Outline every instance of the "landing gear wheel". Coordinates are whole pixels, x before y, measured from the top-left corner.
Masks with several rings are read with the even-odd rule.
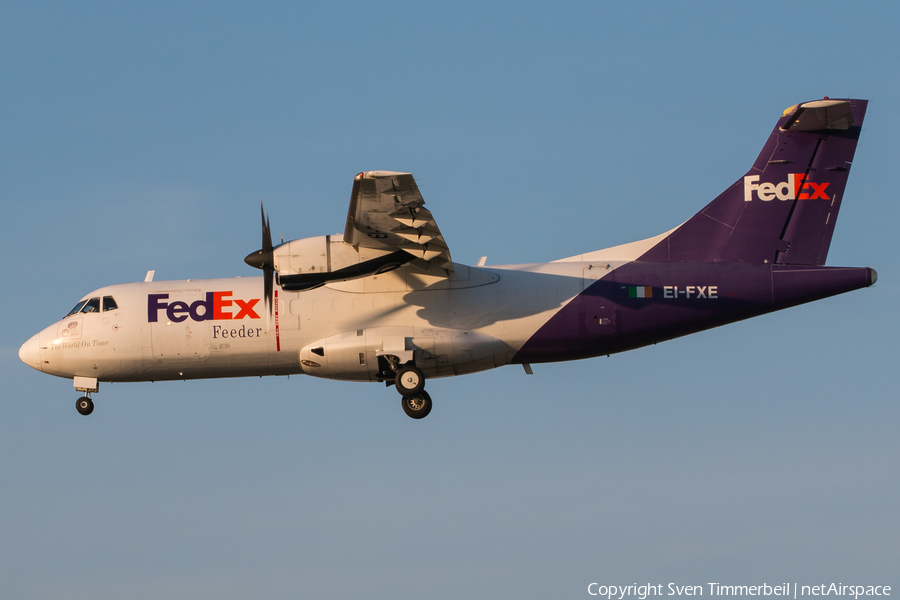
[[[425,383],[425,377],[421,370],[411,364],[402,367],[398,370],[395,379],[395,385],[397,390],[404,396],[413,396],[423,391]]]
[[[432,400],[429,394],[424,390],[412,395],[407,395],[402,398],[402,406],[405,413],[410,417],[414,419],[421,419],[427,416],[430,412],[432,408]]]
[[[76,408],[78,412],[82,415],[86,416],[91,414],[94,409],[94,405],[92,401],[89,397],[85,396],[80,398],[76,402]]]

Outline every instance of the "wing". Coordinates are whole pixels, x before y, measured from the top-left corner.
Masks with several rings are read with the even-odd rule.
[[[412,174],[387,171],[360,172],[354,179],[349,210],[344,235],[344,242],[357,248],[361,247],[385,250],[403,250],[415,258],[413,262],[424,268],[434,265],[453,271],[448,247],[430,211],[424,208],[424,202]]]

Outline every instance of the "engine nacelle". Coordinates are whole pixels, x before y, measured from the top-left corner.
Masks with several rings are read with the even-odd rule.
[[[424,327],[376,327],[337,334],[304,347],[300,352],[300,361],[305,374],[326,378],[357,381],[376,381],[384,378],[386,366],[392,363],[402,365],[411,361],[429,377],[457,375],[484,370],[508,364],[514,352],[509,346],[497,338],[476,332]]]
[[[330,282],[344,281],[382,273],[395,269],[412,260],[412,256],[401,250],[383,250],[368,248],[356,248],[344,242],[341,234],[294,240],[280,245],[273,250],[273,262],[282,288],[289,291],[298,291],[312,289]]]

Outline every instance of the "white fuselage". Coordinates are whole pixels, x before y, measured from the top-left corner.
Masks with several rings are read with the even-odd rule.
[[[261,300],[263,285],[260,277],[118,284],[96,290],[84,298],[114,297],[116,309],[71,315],[43,330],[22,347],[28,363],[46,373],[64,377],[88,377],[103,381],[144,381],[243,376],[282,375],[303,373],[339,379],[373,381],[378,374],[378,357],[388,354],[415,359],[427,376],[449,376],[507,365],[526,340],[560,308],[617,265],[597,264],[596,260],[499,267],[470,267],[456,263],[450,277],[443,271],[432,276],[418,269],[403,269],[302,292],[277,291],[271,316]]]

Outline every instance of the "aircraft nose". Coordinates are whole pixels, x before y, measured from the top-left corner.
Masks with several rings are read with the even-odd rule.
[[[24,363],[33,368],[40,371],[41,369],[40,349],[39,334],[36,334],[21,346],[19,353],[19,357]]]

